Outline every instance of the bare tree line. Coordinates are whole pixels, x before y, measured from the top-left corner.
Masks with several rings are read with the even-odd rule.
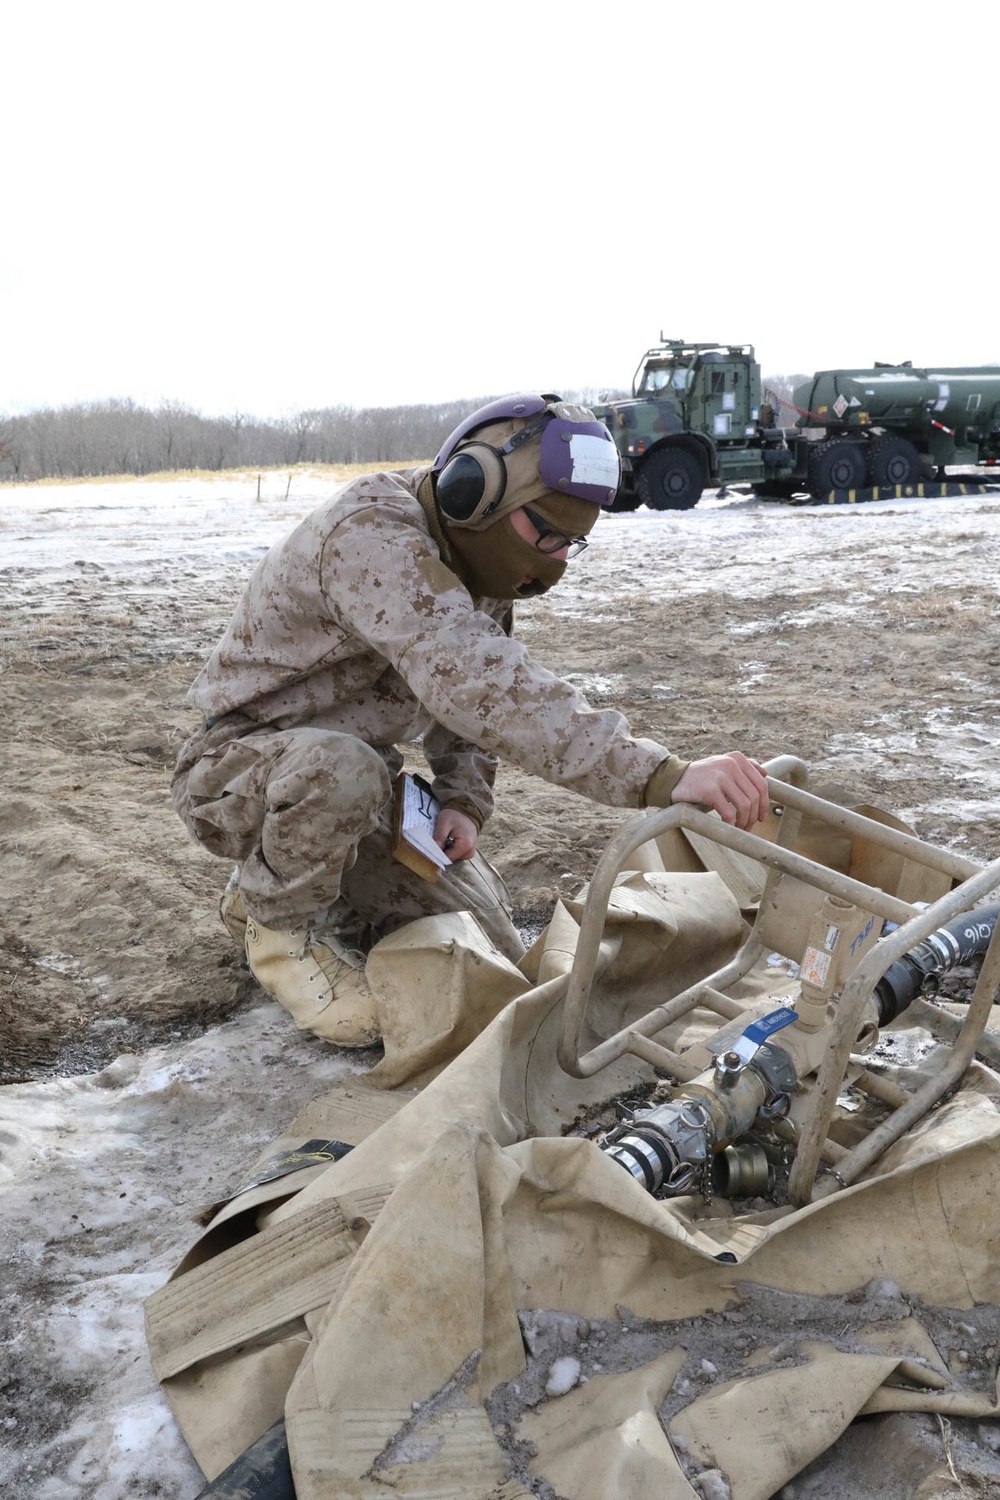
[[[447,435],[467,414],[491,398],[483,396],[436,404],[357,408],[345,405],[303,411],[273,419],[262,419],[237,411],[230,415],[209,417],[174,401],[150,409],[124,397],[0,417],[0,479],[28,481],[44,478],[81,478],[123,474],[144,475],[166,471],[269,467],[302,464],[396,463],[431,458]],[[766,391],[780,400],[779,423],[791,426],[797,414],[787,403],[795,386],[809,377],[802,375],[766,377]],[[562,392],[565,398],[587,404],[629,395],[621,390],[599,392],[593,389]]]
[[[0,479],[27,481],[44,478],[73,478],[197,469],[205,470],[309,464],[394,463],[431,458],[445,437],[469,413],[491,398],[487,396],[436,404],[356,408],[344,405],[305,411],[274,419],[262,419],[237,411],[231,415],[208,417],[173,401],[149,409],[124,397],[0,417]],[[593,390],[562,393],[566,399],[593,403],[599,394]]]

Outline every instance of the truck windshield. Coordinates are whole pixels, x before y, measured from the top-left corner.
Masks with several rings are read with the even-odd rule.
[[[669,389],[681,394],[685,393],[690,387],[693,372],[688,366],[678,365],[646,367],[637,394],[658,392]]]

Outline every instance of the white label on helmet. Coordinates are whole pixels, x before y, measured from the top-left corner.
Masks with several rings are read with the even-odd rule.
[[[592,485],[615,489],[619,479],[619,460],[617,448],[612,441],[590,434],[572,434],[570,438],[571,483]]]

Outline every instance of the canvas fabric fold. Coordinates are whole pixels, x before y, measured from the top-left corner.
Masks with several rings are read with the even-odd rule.
[[[579,908],[565,904],[524,961],[512,996],[445,1067],[411,1045],[430,1081],[404,1096],[379,1094],[361,1079],[314,1102],[304,1123],[310,1136],[350,1134],[351,1094],[400,1102],[379,1124],[355,1101],[362,1124],[350,1152],[328,1165],[314,1163],[223,1208],[173,1280],[149,1301],[147,1316],[153,1364],[192,1449],[208,1476],[216,1474],[283,1412],[298,1500],[404,1495],[433,1500],[520,1500],[539,1479],[568,1500],[629,1500],[655,1493],[673,1500],[697,1500],[695,1481],[716,1472],[734,1500],[766,1500],[843,1435],[858,1414],[913,1410],[995,1417],[997,1394],[955,1378],[919,1319],[919,1301],[955,1309],[1000,1301],[996,1205],[1000,1191],[1000,1079],[976,1064],[956,1093],[887,1153],[863,1181],[810,1207],[735,1214],[729,1204],[655,1200],[578,1129],[590,1110],[654,1077],[647,1065],[626,1059],[588,1080],[570,1079],[556,1064],[564,976],[572,961]],[[743,932],[739,902],[718,874],[702,870],[624,872],[615,891],[598,967],[589,1028],[600,1037],[725,961]],[[793,1336],[777,1354],[764,1340],[706,1385],[692,1379],[687,1347],[696,1331],[751,1303],[754,1288],[801,1297],[844,1298],[877,1277],[894,1284],[915,1307],[849,1334]],[[649,1343],[555,1394],[519,1407],[515,1389],[531,1375],[519,1316],[531,1309],[566,1314],[608,1334],[639,1321]],[[455,968],[477,980],[484,965],[456,939]],[[429,993],[449,986],[438,950],[429,956]],[[449,1012],[460,1014],[462,981],[457,981]]]
[[[530,982],[496,947],[475,917],[467,911],[430,916],[407,924],[375,945],[368,956],[365,970],[384,1044],[384,1056],[369,1077],[376,1087],[392,1088],[426,1082],[462,1051],[512,999],[530,989]]]

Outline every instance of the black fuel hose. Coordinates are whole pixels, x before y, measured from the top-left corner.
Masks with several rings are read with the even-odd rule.
[[[291,1469],[284,1419],[279,1419],[220,1474],[198,1493],[197,1500],[295,1500],[295,1488]]]
[[[1000,905],[973,909],[938,928],[887,969],[877,984],[874,992],[879,1010],[879,1024],[883,1026],[895,1019],[919,994],[928,978],[942,974],[984,952],[989,945],[1000,911]]]

